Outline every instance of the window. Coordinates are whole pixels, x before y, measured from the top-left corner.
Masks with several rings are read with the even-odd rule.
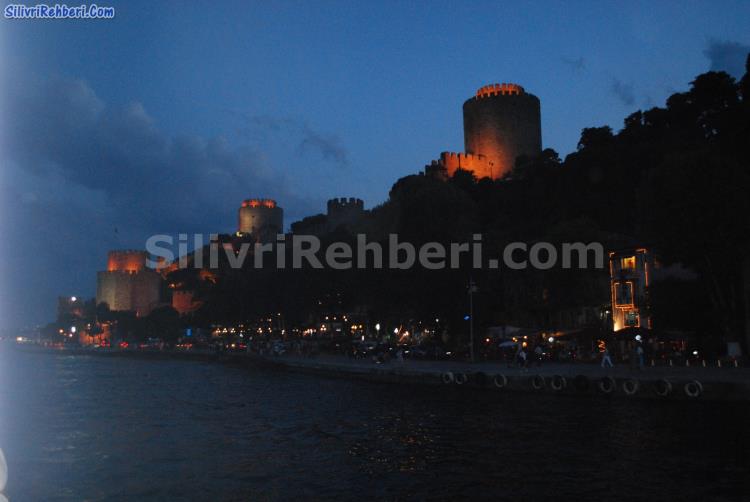
[[[614,285],[615,295],[615,306],[619,307],[624,306],[633,306],[633,282],[619,282]]]
[[[635,270],[636,266],[636,261],[635,256],[630,256],[628,257],[623,257],[621,260],[621,269],[624,270]]]
[[[634,311],[628,311],[625,315],[625,325],[632,327],[639,327],[640,325],[638,312]]]

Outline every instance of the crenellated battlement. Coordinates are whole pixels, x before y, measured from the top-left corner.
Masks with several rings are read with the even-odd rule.
[[[108,253],[107,271],[112,272],[127,272],[131,273],[138,272],[146,268],[147,253],[142,250],[113,250]]]
[[[327,201],[327,209],[330,214],[333,211],[347,209],[351,208],[359,210],[364,210],[364,203],[362,199],[351,197],[349,198],[343,197],[339,198],[334,198]]]
[[[449,152],[441,152],[439,162],[446,163],[453,163],[457,162],[460,164],[463,162],[470,163],[483,162],[487,159],[484,155],[480,154],[475,154],[459,152]]]
[[[253,198],[251,199],[247,199],[242,202],[242,207],[262,207],[273,208],[277,207],[276,201],[272,199],[263,199]]]
[[[444,168],[448,176],[452,176],[458,169],[472,171],[478,178],[487,177],[493,178],[493,164],[489,161],[487,157],[481,154],[474,154],[458,152],[441,152],[440,158],[432,161],[430,167],[440,167]]]
[[[364,215],[364,203],[362,199],[351,197],[349,198],[344,197],[331,199],[327,201],[327,215],[326,226],[329,231],[334,230],[341,226],[350,227],[360,220]]]
[[[502,83],[500,84],[496,83],[494,84],[486,85],[478,89],[475,96],[477,99],[501,95],[522,95],[526,93],[523,87],[517,84],[511,83]]]

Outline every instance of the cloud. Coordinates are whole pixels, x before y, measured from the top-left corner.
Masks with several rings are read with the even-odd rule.
[[[635,98],[634,89],[632,84],[624,83],[618,79],[614,79],[611,86],[611,90],[614,95],[626,106],[632,106],[635,102]]]
[[[292,138],[295,143],[294,149],[301,157],[311,153],[317,153],[322,159],[340,167],[349,167],[349,152],[342,144],[338,136],[331,134],[325,134],[312,127],[307,121],[292,117],[283,117],[279,118],[266,115],[249,115],[236,112],[232,114],[240,117],[247,125],[243,130],[244,134],[254,137],[259,137],[269,132],[276,135],[281,134],[288,138]]]
[[[223,137],[168,136],[159,129],[142,105],[138,101],[122,107],[111,107],[102,102],[84,81],[70,79],[55,79],[14,89],[3,116],[15,119],[8,122],[5,140],[7,155],[22,169],[42,176],[54,172],[68,183],[104,193],[109,204],[119,209],[118,214],[132,223],[155,230],[159,227],[177,228],[216,227],[249,191],[294,202],[295,197],[289,193],[283,173],[273,170],[262,152],[256,149],[231,146]],[[37,194],[40,199],[52,194]]]
[[[708,46],[704,51],[704,55],[710,60],[710,70],[717,71],[724,71],[738,79],[744,75],[745,71],[745,63],[750,51],[750,45],[746,45],[731,41],[724,41],[713,39],[708,42]]]
[[[0,206],[1,218],[0,267],[3,283],[0,293],[13,291],[11,306],[18,320],[51,320],[57,294],[93,295],[96,271],[104,266],[107,250],[118,247],[143,247],[148,236],[159,233],[225,232],[234,231],[237,206],[247,196],[263,196],[281,200],[287,215],[311,214],[320,202],[296,195],[285,172],[274,169],[265,152],[257,148],[231,144],[223,137],[171,136],[164,133],[140,102],[115,107],[103,101],[85,81],[67,78],[40,79],[17,76],[0,90],[0,116],[5,119],[0,132]]]
[[[341,145],[338,137],[331,135],[325,135],[320,133],[305,126],[303,130],[304,134],[299,146],[299,150],[303,153],[312,150],[317,150],[325,160],[329,160],[340,166],[347,166],[349,163],[347,150]]]
[[[561,60],[564,64],[570,68],[573,73],[581,73],[585,71],[586,65],[585,61],[583,57],[579,57],[575,59],[564,57],[562,57]]]

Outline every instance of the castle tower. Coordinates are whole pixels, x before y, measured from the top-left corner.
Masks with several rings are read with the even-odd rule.
[[[477,90],[476,95],[466,101],[463,106],[465,153],[483,158],[487,161],[477,165],[482,171],[473,170],[476,176],[481,177],[487,176],[497,180],[512,169],[518,155],[537,156],[541,151],[541,133],[540,100],[535,96],[525,92],[521,85],[504,83],[487,85]]]
[[[349,227],[363,217],[364,213],[364,204],[363,200],[355,198],[335,198],[327,201],[327,222],[328,230],[331,231],[341,226]]]
[[[277,205],[276,201],[271,199],[248,199],[243,201],[238,213],[238,233],[243,234],[250,234],[254,236],[259,240],[274,240],[276,235],[283,232],[283,209]]]
[[[146,266],[147,255],[146,251],[132,250],[115,250],[108,253],[107,271],[97,272],[97,286],[96,303],[107,303],[111,311],[133,311],[139,316],[149,315],[147,314],[160,303],[162,278],[160,274]]]

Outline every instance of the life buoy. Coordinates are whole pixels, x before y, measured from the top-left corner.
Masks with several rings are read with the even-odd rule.
[[[540,375],[536,374],[538,375],[534,375],[531,379],[531,384],[534,390],[540,390],[544,388],[545,387],[545,383],[544,378]]]
[[[508,383],[508,380],[506,376],[501,374],[499,374],[494,376],[493,381],[494,386],[501,389],[506,387]]]
[[[576,390],[581,391],[579,392],[584,392],[588,390],[590,386],[590,382],[588,378],[583,375],[577,375],[573,380],[573,384]]]
[[[684,391],[687,396],[692,398],[696,398],[700,396],[703,392],[703,388],[702,383],[696,380],[688,382],[684,385]]]
[[[657,395],[661,397],[665,397],[669,395],[672,391],[672,383],[665,379],[661,379],[656,381],[653,385],[654,391]]]
[[[458,372],[460,373],[455,373],[454,378],[454,382],[459,385],[462,385],[467,382],[468,378],[467,378],[466,374],[462,373]]]
[[[607,376],[602,378],[598,383],[598,387],[600,391],[606,394],[610,394],[615,390],[616,384],[615,380],[611,377]]]
[[[551,380],[550,385],[553,390],[557,391],[561,391],[566,388],[567,384],[567,380],[563,376],[559,375],[554,375]]]
[[[442,378],[443,383],[448,384],[450,384],[454,382],[454,376],[452,372],[447,372],[443,373],[441,378]]]
[[[628,379],[623,382],[622,387],[623,391],[628,395],[633,396],[638,390],[640,385],[638,380],[632,379]]]

